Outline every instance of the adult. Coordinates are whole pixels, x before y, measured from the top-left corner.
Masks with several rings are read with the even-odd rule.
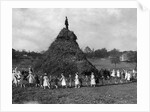
[[[54,79],[54,85],[57,90],[58,87],[59,79],[56,77]]]
[[[27,80],[26,80],[24,75],[22,73],[20,81],[21,88],[26,86],[27,82],[28,84]]]
[[[35,85],[36,87],[40,86],[40,82],[39,77],[36,73],[34,77],[35,81]]]
[[[67,15],[66,17],[65,24],[67,30],[69,25]]]
[[[50,88],[52,85],[52,76],[50,74],[49,79]]]
[[[43,76],[41,75],[39,79],[40,83],[40,87],[43,88]]]
[[[69,87],[72,87],[72,78],[70,74],[69,75]]]

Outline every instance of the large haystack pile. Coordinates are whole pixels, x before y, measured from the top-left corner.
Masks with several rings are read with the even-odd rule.
[[[43,59],[37,64],[39,65],[35,67],[35,69],[40,70],[44,71],[42,72],[47,72],[48,74],[55,75],[59,75],[62,73],[64,73],[65,76],[68,76],[69,74],[73,75],[76,73],[74,72],[79,72],[79,74],[82,74],[89,73],[93,71],[97,71],[95,67],[87,60],[85,55],[79,47],[78,43],[76,41],[77,38],[75,34],[71,31],[65,28],[63,28],[60,32],[55,40],[50,46],[48,50],[43,55]]]

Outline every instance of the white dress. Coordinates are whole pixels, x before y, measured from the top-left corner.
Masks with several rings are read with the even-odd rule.
[[[49,80],[47,76],[44,76],[43,79],[44,79],[43,84],[43,86],[49,86],[50,84],[49,85]]]
[[[117,73],[117,77],[120,77],[120,73],[118,69]]]
[[[34,76],[31,74],[28,75],[29,81],[29,83],[33,83],[34,81]]]
[[[125,73],[125,80],[127,80],[128,76],[127,70]]]
[[[17,80],[15,76],[16,76],[16,73],[12,73],[12,82],[16,84],[17,84]]]
[[[64,76],[62,76],[62,83],[61,81],[62,86],[66,86],[66,81]]]
[[[17,79],[18,83],[20,83],[21,75],[21,73],[19,71],[17,74]]]
[[[115,71],[113,70],[111,74],[112,77],[115,77]]]
[[[75,77],[75,85],[79,85],[79,79],[77,74]]]
[[[132,74],[128,73],[127,78],[128,81],[130,81],[131,77],[131,75]]]
[[[91,85],[95,85],[96,84],[95,81],[94,75],[91,75]]]

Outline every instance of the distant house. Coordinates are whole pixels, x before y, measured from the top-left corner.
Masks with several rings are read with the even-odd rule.
[[[24,53],[23,57],[27,57],[29,55],[25,54]]]
[[[20,59],[24,60],[28,60],[33,58],[32,57],[27,55],[28,54],[24,54],[24,55],[20,57]]]
[[[125,62],[125,61],[129,61],[128,54],[128,52],[123,53],[120,57],[120,61]]]

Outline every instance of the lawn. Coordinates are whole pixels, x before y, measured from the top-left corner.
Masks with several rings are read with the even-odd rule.
[[[48,89],[44,89],[37,87],[27,87],[25,88],[15,87],[13,85],[12,90],[12,103],[15,104],[37,103],[40,104],[136,104],[137,102],[137,84],[136,82],[132,83],[128,83],[115,85],[108,85],[102,86],[101,81],[98,86],[99,87],[82,87],[78,89],[76,88],[68,88]],[[109,59],[88,59],[92,64],[96,66],[96,68],[100,70],[102,68],[112,69],[114,68],[114,64],[111,64]],[[117,65],[117,69],[126,69],[131,70],[135,68],[135,64],[134,63],[130,63],[122,62],[118,64]],[[104,83],[107,84],[107,81]]]
[[[99,70],[102,68],[110,69],[114,69],[115,67],[115,65],[111,63],[109,59],[101,59],[97,58],[99,59],[87,59]],[[135,69],[136,63],[129,63],[125,62],[121,62],[116,65],[116,69],[122,69],[131,70]]]
[[[137,102],[137,85],[134,81],[134,83],[123,84],[117,85],[109,85],[94,87],[90,87],[72,88],[64,88],[52,89],[48,89],[48,88],[44,90],[44,89],[37,87],[19,88],[21,87],[13,87],[12,98],[12,103],[15,104],[24,104],[28,103],[49,104],[136,104]]]

